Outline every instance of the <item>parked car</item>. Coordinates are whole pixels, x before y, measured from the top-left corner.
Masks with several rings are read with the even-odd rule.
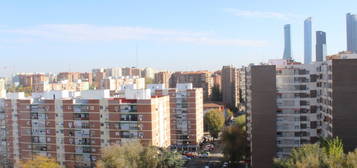
[[[209,156],[209,152],[204,152],[206,153],[203,153],[199,156],[202,158],[207,158]]]
[[[222,168],[227,168],[228,166],[228,162],[224,162],[222,166]]]
[[[185,153],[185,156],[193,158],[197,156],[197,154],[193,152],[187,152],[189,153]]]
[[[214,149],[214,145],[212,144],[207,144],[204,146],[204,150],[209,151],[213,151]]]
[[[184,155],[183,154],[182,159],[187,160],[191,160],[192,158]]]

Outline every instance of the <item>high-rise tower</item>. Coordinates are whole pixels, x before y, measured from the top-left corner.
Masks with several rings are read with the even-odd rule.
[[[292,59],[291,52],[291,39],[290,24],[286,24],[285,26],[284,24],[284,52],[283,59],[287,60],[291,60]]]
[[[326,40],[326,33],[322,31],[317,31],[316,34],[316,62],[318,62],[323,61],[323,60],[326,56],[327,55]]]
[[[351,14],[352,13],[347,13],[346,16],[346,22],[347,40],[347,50],[352,52],[357,53],[357,15]]]
[[[306,64],[310,64],[312,61],[312,31],[311,16],[304,21],[304,63]]]

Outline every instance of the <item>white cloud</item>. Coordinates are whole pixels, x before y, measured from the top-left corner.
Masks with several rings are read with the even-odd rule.
[[[249,46],[262,47],[267,45],[267,42],[265,41],[246,40],[232,39],[218,39],[206,37],[178,37],[180,38],[172,39],[172,40],[180,42],[185,42],[198,44],[215,45],[219,45],[226,46],[224,45],[241,46]]]
[[[27,38],[57,40],[78,42],[79,41],[106,41],[129,40],[144,40],[177,42],[208,45],[221,45],[244,46],[262,47],[268,43],[260,40],[247,40],[228,38],[217,37],[214,33],[182,31],[166,29],[158,29],[143,27],[114,26],[101,26],[85,24],[47,24],[45,25],[40,25],[32,27],[11,29],[0,29],[0,33],[10,33],[23,36]]]
[[[224,11],[228,13],[232,14],[236,16],[247,17],[261,18],[270,19],[290,20],[296,19],[300,17],[300,16],[295,14],[289,13],[270,12],[262,11],[248,10],[244,10],[229,8],[225,8]]]

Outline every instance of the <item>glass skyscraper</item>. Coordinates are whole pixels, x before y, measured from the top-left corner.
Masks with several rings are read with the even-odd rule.
[[[352,13],[347,13],[346,17],[346,21],[347,37],[347,50],[350,51],[357,53],[357,15],[351,14]]]
[[[292,59],[291,52],[291,37],[290,24],[286,24],[285,26],[284,24],[284,50],[283,59],[287,60],[291,60]]]
[[[311,16],[304,21],[304,63],[307,64],[311,64],[312,60],[312,29]]]
[[[327,54],[326,37],[326,33],[322,31],[316,31],[316,62],[319,62],[323,61]]]

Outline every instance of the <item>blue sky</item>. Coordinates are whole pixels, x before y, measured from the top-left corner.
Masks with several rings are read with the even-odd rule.
[[[6,75],[16,72],[44,72],[75,71],[88,71],[92,68],[103,67],[128,66],[149,67],[166,70],[215,70],[229,64],[239,66],[251,63],[265,62],[269,59],[281,58],[283,51],[283,24],[290,23],[292,27],[292,45],[293,57],[299,61],[303,61],[303,20],[309,16],[313,17],[313,31],[321,30],[327,32],[327,45],[329,55],[346,49],[345,16],[347,12],[357,13],[357,0],[301,0],[297,1],[289,0],[198,0],[166,0],[156,1],[134,0],[126,1],[115,0],[111,1],[107,0],[98,1],[90,0],[68,0],[54,1],[36,0],[32,1],[4,0],[0,3],[0,75]]]

